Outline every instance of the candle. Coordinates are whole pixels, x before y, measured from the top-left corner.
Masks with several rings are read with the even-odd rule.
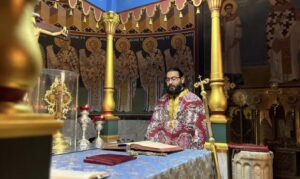
[[[89,110],[90,109],[90,105],[89,104],[85,104],[85,105],[80,107],[81,112],[83,110]]]
[[[65,72],[63,70],[61,73],[61,82],[64,83],[65,79]]]

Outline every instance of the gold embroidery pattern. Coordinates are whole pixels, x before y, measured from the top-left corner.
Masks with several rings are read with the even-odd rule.
[[[170,97],[169,106],[169,127],[172,128],[173,128],[173,120],[177,118],[177,114],[179,105],[179,98],[186,94],[187,92],[188,94],[188,89],[186,89],[180,93],[175,99],[171,98]]]

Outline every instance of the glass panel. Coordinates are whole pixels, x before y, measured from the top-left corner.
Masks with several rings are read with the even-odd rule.
[[[77,129],[77,122],[78,90],[78,75],[74,72],[64,70],[50,69],[44,69],[35,86],[28,94],[29,103],[32,105],[34,112],[41,113],[48,113],[53,114],[56,120],[64,120],[64,125],[59,132],[54,135],[53,140],[53,153],[61,153],[69,151],[72,151],[76,149]]]

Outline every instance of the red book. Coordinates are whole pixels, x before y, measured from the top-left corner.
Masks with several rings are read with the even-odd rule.
[[[229,146],[229,148],[237,150],[255,151],[262,152],[268,152],[269,150],[268,146],[257,145],[251,144],[236,144],[230,143]]]
[[[115,154],[103,154],[99,155],[89,156],[84,159],[84,162],[88,163],[101,164],[106,165],[110,165],[110,166],[114,165],[128,161],[136,159],[136,157],[134,156],[121,155]]]

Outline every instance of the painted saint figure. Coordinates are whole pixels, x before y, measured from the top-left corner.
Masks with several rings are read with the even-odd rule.
[[[166,57],[166,62],[167,68],[171,68],[175,67],[178,68],[183,71],[183,72],[186,76],[185,77],[185,84],[190,90],[193,89],[194,80],[195,74],[195,70],[194,61],[191,49],[186,45],[186,37],[182,34],[177,34],[173,36],[171,40],[171,44],[172,48],[176,50],[173,56],[170,53],[170,49],[165,50],[164,53]]]
[[[221,14],[225,17],[224,18],[222,23],[223,41],[223,66],[224,74],[229,77],[229,79],[237,84],[242,84],[243,82],[241,67],[240,46],[240,42],[242,35],[242,26],[240,18],[236,13],[237,11],[237,2],[234,0],[225,0],[222,6]]]
[[[279,99],[280,98],[276,98],[273,103],[270,107],[269,111],[269,115],[272,122],[273,127],[272,125],[274,139],[281,139],[285,138],[286,119],[285,115],[285,111],[284,107],[281,103]]]
[[[128,112],[132,111],[132,99],[134,95],[136,83],[137,77],[138,79],[137,61],[135,53],[130,49],[131,46],[129,40],[125,38],[121,38],[117,40],[116,44],[116,48],[119,53],[120,51],[120,56],[116,59],[115,64],[116,78],[115,82],[115,87],[118,95],[117,100],[117,110],[120,111],[124,112]]]
[[[294,80],[298,80],[299,78],[299,64],[300,42],[300,9],[295,9],[295,23],[293,24],[293,28],[291,32],[290,43],[290,47],[291,47],[290,51],[291,55],[291,70],[290,74],[288,74],[287,78],[289,81]]]
[[[272,5],[272,10],[269,14],[267,20],[266,28],[267,44],[268,51],[267,53],[270,66],[270,82],[274,82],[279,83],[295,80],[299,78],[299,70],[298,61],[297,57],[299,49],[299,20],[296,20],[295,10],[289,0],[269,0]]]
[[[80,72],[82,79],[83,82],[85,86],[88,90],[88,103],[91,107],[91,111],[100,111],[102,102],[103,94],[104,71],[105,67],[105,52],[101,47],[101,42],[99,38],[93,37],[91,37],[86,40],[86,48],[90,53],[89,57],[88,55],[87,57],[85,49],[80,49],[79,53],[80,55]]]
[[[79,61],[78,56],[76,52],[75,48],[70,45],[71,41],[70,39],[64,39],[56,38],[55,36],[54,41],[55,45],[59,47],[60,49],[56,55],[54,52],[52,44],[46,47],[47,51],[47,54],[48,68],[58,69],[72,71],[77,73],[78,75],[79,73]]]
[[[140,74],[140,78],[142,86],[146,92],[146,98],[145,111],[152,111],[154,110],[154,106],[156,102],[162,94],[164,86],[164,76],[165,68],[163,55],[159,49],[157,49],[158,44],[156,39],[152,37],[147,37],[143,42],[143,50],[145,51],[138,51],[137,54],[139,70]]]

